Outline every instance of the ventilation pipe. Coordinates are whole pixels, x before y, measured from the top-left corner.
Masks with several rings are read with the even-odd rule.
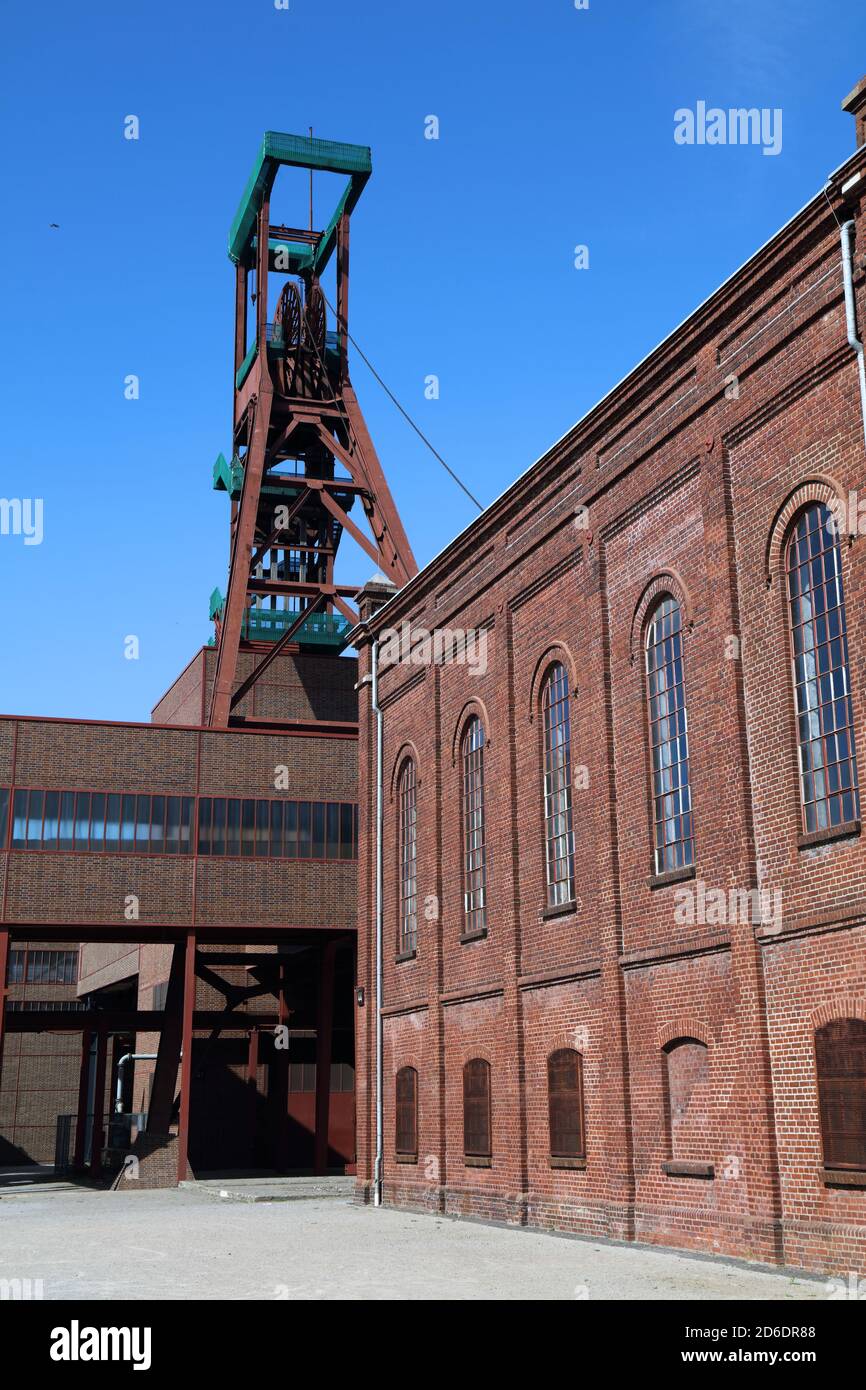
[[[116,1114],[123,1114],[122,1090],[123,1080],[122,1070],[125,1064],[131,1061],[142,1060],[157,1060],[157,1054],[142,1054],[131,1053],[122,1055],[117,1064],[117,1074],[114,1110]]]
[[[864,365],[864,349],[862,341],[857,337],[857,329],[852,267],[852,242],[855,226],[854,220],[847,220],[841,227],[841,243],[847,338],[849,344],[857,356],[862,418],[864,434],[864,444],[866,444],[866,365]]]

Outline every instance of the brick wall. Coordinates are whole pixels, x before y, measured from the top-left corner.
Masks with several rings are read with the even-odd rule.
[[[373,635],[401,627],[485,632],[487,664],[381,662],[379,695],[384,713],[384,1186],[387,1200],[592,1234],[648,1241],[832,1271],[866,1270],[866,1185],[835,1188],[822,1173],[813,1037],[817,1019],[866,1016],[864,852],[859,826],[815,844],[803,840],[782,554],[788,525],[804,502],[866,493],[866,466],[855,359],[846,341],[838,222],[856,218],[855,289],[861,333],[866,329],[866,220],[856,189],[866,184],[866,152],[860,151],[813,202],[371,621]],[[652,602],[665,593],[680,602],[696,852],[692,870],[672,877],[654,872],[643,637]],[[565,665],[570,692],[576,903],[552,911],[546,904],[540,688],[553,659]],[[359,975],[368,1003],[358,1014],[359,1197],[369,1196],[374,1156],[374,724],[366,694],[361,699]],[[463,940],[460,734],[473,713],[484,727],[488,907],[486,936]],[[550,1162],[546,1058],[564,1046],[583,1056],[586,1161],[563,1170]],[[418,766],[418,950],[398,960],[398,771],[408,755]],[[866,748],[866,540],[858,535],[842,547],[857,742]],[[491,1064],[493,1160],[487,1168],[464,1162],[461,1068],[473,1056]],[[397,1163],[394,1141],[395,1072],[411,1064],[420,1076],[418,1164]],[[685,913],[708,890],[742,893],[781,893],[782,921],[760,925],[738,911]],[[371,648],[360,652],[361,676],[370,671]],[[370,589],[367,613],[384,598]]]

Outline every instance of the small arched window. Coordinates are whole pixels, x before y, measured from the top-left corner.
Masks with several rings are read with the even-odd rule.
[[[417,1161],[418,1143],[418,1095],[417,1072],[413,1067],[403,1067],[396,1074],[396,1152],[398,1159],[405,1161]]]
[[[831,1021],[816,1031],[815,1039],[817,1082],[822,1135],[824,1165],[829,1168],[858,1171],[866,1170],[866,1022],[858,1019],[846,1018]]]
[[[550,1055],[547,1061],[550,1146],[550,1159],[572,1160],[585,1158],[582,1070],[582,1059],[579,1053],[571,1049],[561,1049]]]
[[[417,943],[417,831],[416,772],[414,760],[410,757],[404,761],[398,781],[399,905],[399,919],[398,950],[401,955],[414,953]]]
[[[476,1058],[466,1062],[463,1071],[464,1152],[465,1159],[489,1162],[492,1156],[490,1067],[486,1059]]]
[[[835,827],[859,818],[857,774],[848,660],[846,618],[840,549],[834,521],[826,504],[812,504],[800,514],[788,542],[786,556],[793,675],[798,733],[800,782],[804,829],[807,833]]]
[[[542,702],[544,729],[544,804],[547,898],[548,906],[552,907],[571,902],[575,896],[570,734],[569,692],[566,672],[562,663],[554,663],[545,679],[542,692]]]
[[[464,933],[468,935],[483,932],[486,928],[486,870],[484,756],[484,730],[480,719],[473,715],[466,724],[461,744],[462,782],[463,874],[464,902]]]
[[[651,759],[655,873],[661,874],[690,866],[695,862],[689,766],[688,734],[682,647],[682,618],[680,605],[671,595],[665,595],[653,609],[646,629],[645,652]]]

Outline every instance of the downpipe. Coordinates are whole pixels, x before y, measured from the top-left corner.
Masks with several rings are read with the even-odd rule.
[[[847,336],[848,343],[857,355],[862,418],[864,435],[864,445],[866,445],[866,368],[863,343],[857,336],[856,310],[853,283],[852,258],[852,239],[855,228],[854,220],[847,220],[840,229]]]
[[[383,1021],[382,1011],[383,1003],[383,717],[378,698],[378,639],[372,639],[371,707],[376,719],[376,750],[375,769],[376,791],[375,878],[375,1047],[376,1091],[375,1103],[376,1141],[373,1189],[373,1205],[380,1208],[383,1198]]]

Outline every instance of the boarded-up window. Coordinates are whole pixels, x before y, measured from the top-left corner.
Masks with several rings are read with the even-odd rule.
[[[866,1170],[866,1022],[851,1018],[830,1021],[816,1032],[816,1061],[824,1162],[826,1166],[841,1169]]]
[[[491,1123],[490,1068],[485,1059],[475,1058],[465,1064],[463,1074],[464,1132],[464,1153],[467,1158],[490,1158],[492,1154]]]
[[[582,1059],[579,1053],[570,1049],[561,1049],[548,1057],[548,1092],[549,1108],[550,1152],[551,1158],[584,1158],[585,1152],[582,1082]]]
[[[417,1159],[417,1071],[411,1067],[403,1067],[397,1072],[396,1081],[396,1153],[403,1158]]]
[[[709,1057],[707,1045],[695,1038],[680,1038],[668,1044],[664,1053],[669,1155],[674,1160],[699,1160],[705,1158],[710,1145],[709,1122]]]

